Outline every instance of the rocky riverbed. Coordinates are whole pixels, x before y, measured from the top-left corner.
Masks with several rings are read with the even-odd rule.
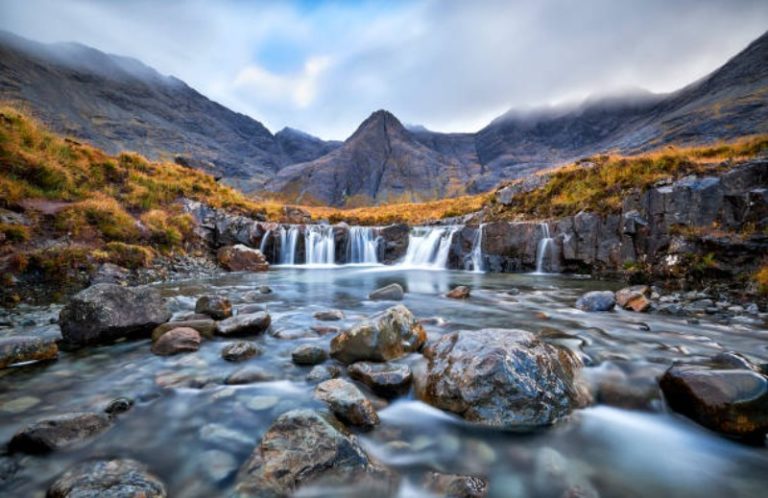
[[[369,496],[552,497],[761,496],[765,495],[768,334],[765,315],[755,306],[732,304],[713,292],[667,294],[653,287],[637,287],[616,293],[623,285],[574,276],[428,271],[377,266],[317,269],[279,268],[260,273],[232,273],[205,279],[172,281],[136,290],[99,285],[80,294],[64,308],[21,306],[0,315],[0,439],[7,444],[0,458],[0,494],[10,496],[99,496],[111,491],[114,496]]]

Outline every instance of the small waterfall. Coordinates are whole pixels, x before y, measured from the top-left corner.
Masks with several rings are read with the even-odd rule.
[[[472,268],[473,272],[480,273],[484,272],[483,258],[482,249],[482,244],[484,228],[484,224],[481,224],[476,232],[475,237],[473,243],[473,248],[470,256],[471,258]]]
[[[536,258],[536,269],[535,273],[540,274],[544,274],[545,261],[548,256],[549,258],[550,267],[552,264],[553,257],[552,253],[553,241],[550,234],[549,226],[545,221],[539,225],[542,231],[542,237],[538,242]]]
[[[403,261],[401,265],[408,266],[415,266],[441,268],[445,268],[447,263],[451,243],[453,236],[460,227],[414,227],[409,234],[409,241],[407,251]]]
[[[279,230],[280,244],[280,255],[279,262],[280,264],[293,265],[295,262],[296,248],[299,232],[299,226],[291,226],[288,228],[281,226]]]
[[[268,240],[271,235],[272,230],[268,229],[264,234],[260,242],[259,249],[262,254],[266,255],[265,252],[266,247]]]
[[[347,247],[347,263],[362,264],[377,264],[378,260],[377,253],[378,237],[374,228],[370,227],[360,227],[356,226],[349,228]]]
[[[310,265],[317,264],[335,264],[335,238],[332,225],[307,225],[305,229],[305,238],[306,264]]]

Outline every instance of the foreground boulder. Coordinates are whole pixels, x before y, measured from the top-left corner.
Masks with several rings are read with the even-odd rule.
[[[214,295],[206,295],[201,297],[196,301],[195,313],[207,315],[214,319],[219,320],[225,319],[232,316],[232,304],[226,297]]]
[[[271,316],[266,312],[259,312],[250,314],[243,314],[232,317],[217,323],[215,332],[219,335],[227,337],[259,334],[267,330],[271,323]]]
[[[735,362],[723,363],[710,366],[683,365],[673,366],[660,378],[660,385],[669,407],[710,429],[727,435],[762,441],[768,431],[768,378],[748,364],[740,365]]]
[[[122,498],[163,498],[167,496],[163,483],[156,477],[147,471],[146,466],[134,460],[126,459],[114,459],[85,462],[76,465],[68,470],[53,483],[47,493],[47,498],[88,498],[93,497]]]
[[[404,292],[403,287],[396,283],[394,283],[375,290],[370,293],[368,297],[372,300],[402,300],[404,296]]]
[[[155,355],[166,356],[189,352],[194,352],[199,349],[201,342],[201,337],[199,332],[192,328],[184,327],[180,327],[171,330],[164,334],[152,345],[151,350]]]
[[[366,482],[386,488],[393,487],[387,470],[370,459],[359,444],[356,437],[347,433],[346,429],[331,416],[324,416],[313,410],[300,409],[287,412],[280,416],[265,433],[261,441],[239,471],[236,481],[235,496],[274,497],[289,496],[302,487],[311,484],[337,485],[352,484],[362,487]]]
[[[519,428],[548,425],[567,415],[575,408],[585,406],[589,400],[587,390],[577,379],[581,363],[577,356],[566,348],[550,345],[539,340],[532,334],[521,330],[486,329],[473,331],[459,331],[448,334],[423,351],[428,360],[425,390],[426,401],[439,408],[453,412],[470,421],[498,428]]]
[[[110,284],[97,284],[86,289],[73,296],[70,301],[61,311],[59,319],[64,344],[70,346],[80,346],[110,342],[124,338],[149,336],[154,328],[170,319],[171,314],[158,290],[150,287],[126,287]]]
[[[637,285],[621,289],[615,293],[616,304],[622,308],[638,312],[644,312],[651,308],[651,302],[649,298],[651,294],[651,288],[645,285]]]
[[[315,396],[326,404],[338,419],[348,424],[366,428],[371,428],[379,423],[379,418],[372,404],[354,384],[346,380],[337,378],[322,382],[315,388]]]
[[[578,299],[576,303],[576,308],[589,312],[603,312],[613,310],[616,304],[614,293],[610,291],[593,291],[585,294]]]
[[[261,251],[239,244],[232,246],[226,246],[219,249],[217,253],[217,258],[220,265],[230,271],[248,271],[257,272],[268,271],[269,265]]]
[[[392,398],[406,394],[409,390],[412,380],[412,373],[410,368],[406,365],[396,365],[388,363],[356,362],[348,367],[348,373],[350,377],[365,384],[377,395],[386,398]]]
[[[426,334],[422,326],[405,306],[397,305],[377,314],[338,334],[331,340],[331,357],[348,364],[358,361],[386,361],[398,358],[407,353],[418,351],[426,341]]]
[[[80,442],[106,430],[110,425],[110,418],[105,414],[99,413],[78,412],[54,416],[39,420],[34,423],[19,430],[10,441],[8,447],[11,452],[19,452],[36,454],[54,451]]]
[[[11,336],[0,338],[0,368],[5,368],[11,365],[24,362],[56,359],[58,355],[58,347],[54,338],[49,338],[33,336]]]

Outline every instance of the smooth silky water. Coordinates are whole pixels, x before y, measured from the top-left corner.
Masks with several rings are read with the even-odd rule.
[[[0,489],[1,496],[43,496],[48,484],[68,466],[85,458],[111,456],[132,457],[146,463],[166,483],[170,496],[197,497],[226,496],[233,488],[234,474],[216,482],[245,460],[271,422],[281,413],[297,407],[322,407],[311,398],[313,386],[304,380],[310,368],[293,365],[289,352],[301,343],[316,343],[327,347],[333,334],[282,340],[268,334],[252,339],[264,348],[264,355],[239,364],[228,363],[218,356],[225,340],[204,341],[198,352],[170,357],[153,356],[148,339],[60,354],[59,361],[0,370],[0,437],[6,442],[18,428],[42,416],[72,411],[100,410],[113,398],[123,396],[135,399],[137,404],[108,431],[79,449],[59,451],[44,457],[26,456],[17,477]],[[398,496],[426,496],[418,485],[426,471],[485,475],[490,479],[489,497],[560,497],[565,487],[583,490],[582,496],[623,497],[765,497],[768,462],[767,449],[739,445],[659,407],[657,411],[633,411],[598,405],[579,411],[552,428],[526,434],[480,429],[419,401],[411,394],[379,409],[382,425],[359,436],[368,451],[403,476]],[[758,359],[768,360],[768,331],[743,323],[723,325],[702,319],[699,325],[688,324],[685,319],[620,311],[602,314],[581,312],[571,307],[579,295],[588,290],[616,288],[615,284],[574,277],[543,275],[482,274],[441,270],[406,270],[396,267],[339,267],[324,269],[281,268],[260,274],[231,274],[208,280],[185,281],[158,285],[177,313],[192,312],[197,295],[222,292],[239,305],[245,292],[267,284],[275,291],[259,299],[274,317],[272,329],[287,337],[301,336],[313,325],[346,327],[394,303],[368,301],[369,291],[395,281],[407,289],[404,304],[423,320],[431,340],[453,330],[497,327],[525,329],[578,350],[588,365],[588,378],[620,367],[656,375],[674,360],[696,360],[726,350],[745,352]],[[234,387],[221,384],[226,375],[245,365],[258,365],[274,373],[278,381]],[[311,317],[315,310],[341,308],[347,316],[342,322],[317,322]],[[466,301],[451,300],[442,296],[455,285],[471,285],[472,297]],[[44,322],[55,310],[25,309],[29,319]],[[415,353],[401,360],[419,370],[424,359]],[[17,328],[17,333],[51,333],[50,327]]]

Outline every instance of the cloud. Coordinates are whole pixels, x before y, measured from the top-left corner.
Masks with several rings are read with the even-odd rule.
[[[0,0],[0,27],[40,41],[78,41],[106,51],[135,57],[163,72],[177,76],[211,98],[261,121],[274,130],[289,125],[326,138],[346,138],[371,111],[385,107],[407,122],[442,131],[474,131],[511,108],[535,106],[578,99],[617,88],[640,87],[659,92],[672,91],[712,71],[765,31],[768,21],[768,3],[763,0],[649,0],[638,2],[549,0],[529,1],[506,0],[336,1],[225,1],[185,0],[115,2],[107,0]]]

